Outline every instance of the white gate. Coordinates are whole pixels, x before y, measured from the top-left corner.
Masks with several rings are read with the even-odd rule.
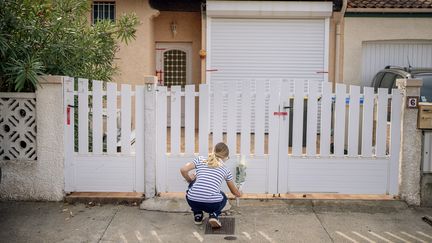
[[[393,90],[393,94],[389,95],[387,89],[379,89],[376,95],[372,88],[364,87],[364,94],[360,94],[360,86],[349,86],[349,93],[346,92],[347,85],[341,84],[336,84],[336,91],[332,95],[330,83],[323,83],[322,92],[318,92],[318,86],[316,82],[309,82],[308,87],[308,93],[304,92],[304,83],[296,83],[294,94],[287,93],[283,82],[281,89],[279,108],[288,107],[292,108],[293,133],[289,134],[290,119],[271,117],[275,126],[279,128],[279,139],[278,160],[271,160],[270,165],[278,168],[278,174],[277,191],[281,193],[288,192],[292,193],[301,192],[366,194],[390,194],[394,195],[398,193],[398,177],[400,142],[401,96],[399,90]],[[317,132],[318,115],[318,106],[321,102],[321,126]],[[302,127],[306,125],[306,146],[303,147]],[[307,106],[307,119],[303,120],[304,105]],[[288,145],[288,139],[292,135],[292,149]],[[306,97],[308,102],[303,102]]]
[[[179,168],[198,154],[207,155],[213,145],[221,141],[226,142],[230,149],[230,159],[226,164],[233,171],[242,154],[247,158],[247,174],[244,193],[340,193],[363,194],[398,194],[398,189],[401,103],[402,97],[398,90],[393,90],[393,94],[387,94],[387,89],[380,89],[376,95],[372,88],[365,87],[362,95],[358,86],[350,86],[347,94],[345,84],[337,84],[335,93],[331,93],[331,84],[314,81],[306,82],[294,82],[295,88],[290,90],[290,82],[278,80],[271,80],[269,89],[264,88],[264,82],[254,83],[256,92],[251,92],[251,81],[244,81],[241,93],[232,88],[225,92],[218,86],[210,91],[208,85],[201,84],[197,93],[194,85],[186,86],[184,91],[178,86],[172,86],[170,92],[164,87],[159,87],[157,118],[158,129],[157,188],[158,192],[184,192],[186,185],[179,173]],[[181,96],[185,96],[185,127],[181,128]],[[167,96],[170,103],[170,128],[167,128]],[[195,114],[195,97],[199,100],[199,113]],[[195,121],[196,114],[199,121],[196,128]],[[238,133],[237,124],[240,124],[241,129]]]
[[[133,92],[130,85],[122,84],[119,92],[117,88],[117,84],[108,82],[92,81],[90,87],[87,79],[78,79],[77,84],[73,78],[67,78],[64,84],[65,128],[65,192],[77,191],[106,192],[144,192],[144,86],[136,86]]]

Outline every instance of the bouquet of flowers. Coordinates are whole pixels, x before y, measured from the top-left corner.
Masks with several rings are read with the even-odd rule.
[[[244,155],[242,155],[240,160],[237,166],[236,167],[236,171],[235,182],[238,189],[239,190],[241,191],[245,181],[246,177],[246,156]],[[239,198],[236,198],[236,206],[239,206]]]

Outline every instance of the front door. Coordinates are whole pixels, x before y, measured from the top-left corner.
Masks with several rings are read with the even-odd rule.
[[[170,87],[173,85],[181,85],[182,87],[187,84],[192,84],[191,71],[191,57],[192,47],[191,43],[156,43],[156,74],[158,77],[159,84]]]

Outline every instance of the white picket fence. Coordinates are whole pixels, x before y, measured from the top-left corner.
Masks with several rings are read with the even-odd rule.
[[[345,84],[337,84],[333,94],[329,83],[307,82],[296,82],[294,89],[290,89],[290,82],[272,80],[268,89],[264,88],[265,83],[256,83],[252,86],[250,81],[244,81],[241,94],[234,89],[223,90],[217,87],[210,91],[208,85],[201,84],[197,93],[194,85],[183,88],[174,85],[169,91],[164,87],[159,87],[157,112],[158,138],[157,184],[160,192],[184,191],[186,186],[178,172],[179,168],[198,154],[206,156],[213,145],[221,141],[227,142],[231,152],[231,159],[226,163],[233,171],[241,155],[247,156],[247,180],[244,188],[245,192],[261,193],[317,192],[375,194],[397,194],[400,133],[401,96],[398,90],[393,90],[393,94],[387,94],[387,89],[380,89],[376,95],[372,88],[365,87],[362,94],[359,86],[349,86],[349,93]],[[195,114],[195,96],[199,101],[199,112]],[[388,108],[391,103],[391,121],[387,122]],[[185,109],[181,110],[181,99],[185,99]],[[306,141],[303,141],[303,128],[306,129]],[[182,113],[184,113],[184,129],[181,125]],[[198,127],[195,126],[195,116],[198,116]],[[308,111],[304,120],[305,103]],[[168,104],[171,108],[169,116],[167,112]],[[170,126],[167,130],[168,116],[170,120]],[[236,125],[241,123],[239,132]],[[292,146],[288,145],[291,136]]]
[[[179,173],[179,168],[198,155],[207,155],[216,143],[223,141],[228,144],[231,158],[226,165],[235,173],[235,167],[241,156],[246,156],[247,176],[243,192],[252,193],[321,193],[398,194],[398,189],[401,106],[402,97],[398,90],[389,95],[386,89],[379,89],[376,94],[372,88],[365,87],[362,94],[359,87],[337,84],[334,93],[329,83],[309,82],[298,81],[294,83],[281,80],[270,80],[267,89],[265,83],[257,81],[243,81],[241,92],[235,89],[224,89],[216,86],[211,91],[209,85],[202,83],[197,91],[195,85],[165,87],[157,86],[156,125],[156,188],[158,192],[183,192],[188,188]],[[65,142],[65,191],[131,191],[144,192],[144,95],[148,94],[143,86],[120,85],[95,81],[89,82],[85,79],[67,78],[64,84]]]
[[[131,85],[122,84],[119,92],[117,83],[96,81],[92,81],[90,87],[87,79],[79,79],[76,83],[74,78],[67,78],[64,84],[64,91],[66,148],[65,153],[65,192],[80,191],[102,191],[123,192],[144,191],[144,108],[144,86],[135,86],[135,91],[131,90]],[[135,117],[134,132],[132,132],[132,117]],[[75,119],[76,115],[78,124],[75,129]]]

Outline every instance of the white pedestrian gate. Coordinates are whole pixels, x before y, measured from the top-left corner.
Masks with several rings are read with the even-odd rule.
[[[338,193],[363,194],[398,194],[401,106],[402,96],[398,90],[393,90],[393,94],[388,94],[386,89],[380,89],[375,94],[372,88],[365,87],[362,94],[359,86],[350,86],[347,94],[345,84],[337,84],[334,94],[329,83],[295,81],[294,93],[289,87],[291,82],[279,80],[270,80],[270,88],[266,89],[263,82],[253,83],[244,80],[241,93],[232,88],[224,92],[219,87],[209,91],[209,85],[201,84],[197,93],[194,85],[187,85],[184,90],[179,86],[174,86],[168,91],[166,87],[158,87],[157,122],[158,126],[157,190],[161,192],[183,192],[187,187],[179,172],[179,168],[198,154],[206,156],[214,144],[224,140],[230,148],[230,159],[227,164],[234,174],[236,165],[242,155],[246,156],[247,176],[243,192],[250,193]],[[181,126],[181,102],[183,95],[185,100],[185,128]],[[196,96],[199,102],[199,113],[195,113]],[[167,96],[171,109],[169,117],[167,114]],[[167,117],[171,119],[169,128],[167,128]],[[240,124],[241,130],[239,133],[236,125]],[[255,92],[250,91],[253,84]],[[195,124],[196,114],[199,122]],[[267,122],[269,129],[264,129]],[[306,136],[302,135],[306,128]]]
[[[76,83],[73,78],[67,78],[64,85],[65,143],[65,192],[77,191],[108,192],[144,192],[144,86],[136,86],[133,92],[130,85],[122,84],[119,92],[116,83],[92,81],[90,87],[87,79],[79,79]],[[134,127],[135,131],[131,132]]]

